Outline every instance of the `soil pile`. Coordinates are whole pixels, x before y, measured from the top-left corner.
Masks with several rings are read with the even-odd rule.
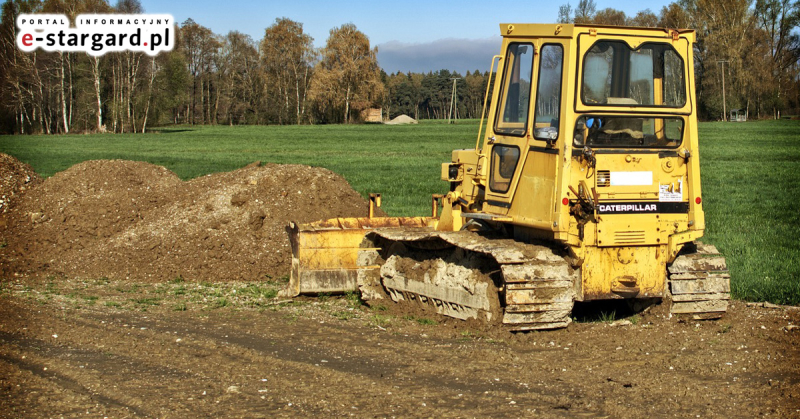
[[[404,114],[395,118],[390,121],[388,121],[384,124],[392,125],[411,124],[417,124],[418,122],[414,119]]]
[[[254,164],[232,172],[213,174],[184,182],[166,168],[142,162],[101,160],[81,163],[55,175],[24,195],[15,208],[6,215],[7,225],[0,235],[6,246],[0,249],[0,275],[62,275],[74,278],[106,278],[161,282],[181,277],[190,281],[261,280],[287,275],[290,267],[290,246],[284,229],[289,221],[306,222],[327,218],[365,216],[368,204],[342,177],[326,169],[296,165]]]
[[[7,154],[0,153],[0,214],[7,213],[22,194],[28,189],[40,183],[41,179],[34,171],[32,167]]]

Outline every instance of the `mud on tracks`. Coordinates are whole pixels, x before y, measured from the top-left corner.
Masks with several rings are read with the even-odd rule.
[[[0,274],[9,277],[25,275],[53,275],[69,277],[126,279],[140,281],[164,282],[179,277],[194,281],[260,280],[287,275],[290,264],[290,249],[284,228],[289,221],[306,222],[324,218],[365,216],[368,204],[342,177],[326,169],[297,165],[253,164],[235,171],[209,175],[183,182],[167,168],[142,162],[115,160],[100,160],[83,162],[53,176],[25,193],[3,217],[0,227]]]

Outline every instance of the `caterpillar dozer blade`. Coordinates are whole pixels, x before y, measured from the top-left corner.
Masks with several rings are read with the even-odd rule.
[[[437,231],[434,227],[437,219],[430,217],[405,218],[385,217],[381,218],[339,218],[304,224],[291,223],[287,228],[292,248],[292,268],[289,286],[280,292],[285,298],[299,295],[334,294],[358,291],[366,304],[379,304],[390,301],[421,313],[435,313],[463,320],[475,319],[481,322],[504,325],[513,331],[560,328],[569,325],[579,272],[571,267],[564,256],[547,247],[518,242],[495,234],[466,231]]]
[[[339,294],[357,290],[357,260],[361,243],[366,233],[376,228],[385,227],[428,227],[435,221],[429,217],[364,217],[362,218],[337,218],[302,224],[292,223],[286,228],[289,238],[292,252],[290,281],[287,287],[279,293],[284,297],[292,297],[300,295],[313,295],[322,293]]]

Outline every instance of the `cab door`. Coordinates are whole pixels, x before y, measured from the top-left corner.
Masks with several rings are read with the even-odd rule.
[[[484,212],[506,216],[510,207],[516,181],[527,154],[528,141],[530,136],[531,105],[534,94],[534,85],[538,46],[538,40],[508,42],[503,62],[501,85],[495,101],[494,118],[491,133],[488,140],[489,171]]]
[[[564,59],[568,44],[557,39],[542,39],[537,59],[536,79],[531,131],[533,135],[528,137],[528,146],[524,151],[527,155],[525,162],[520,171],[513,196],[512,204],[508,215],[512,217],[515,224],[533,227],[539,229],[552,229],[555,218],[555,203],[561,201],[556,196],[556,179],[559,174],[559,155],[564,148],[557,145],[566,142],[566,136],[562,134],[565,120],[562,116],[565,111],[562,105],[562,86],[566,81],[563,69]]]

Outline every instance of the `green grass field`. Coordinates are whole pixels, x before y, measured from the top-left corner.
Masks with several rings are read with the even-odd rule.
[[[800,121],[781,120],[743,123],[706,123],[700,125],[701,165],[704,206],[706,213],[706,242],[715,244],[727,258],[732,277],[732,294],[737,298],[755,301],[768,301],[780,304],[800,305]]]
[[[450,161],[451,150],[475,146],[477,122],[454,125],[437,123],[403,126],[373,125],[281,126],[221,126],[164,128],[145,135],[119,135],[109,134],[53,136],[0,136],[0,150],[30,164],[43,176],[50,176],[82,161],[97,159],[120,159],[146,161],[167,167],[184,180],[210,173],[234,170],[256,161],[286,164],[302,164],[325,167],[344,176],[356,190],[365,196],[371,192],[382,192],[385,210],[394,215],[426,214],[430,212],[430,194],[447,192],[448,185],[440,179],[441,162]]]
[[[0,150],[30,164],[43,176],[49,176],[84,160],[99,159],[122,159],[146,161],[165,166],[184,179],[238,168],[255,161],[304,164],[325,167],[343,175],[359,193],[382,192],[385,210],[391,215],[428,215],[431,193],[444,193],[447,189],[446,183],[439,180],[441,163],[449,161],[451,149],[475,147],[478,121],[461,121],[455,125],[424,121],[420,125],[397,126],[373,125],[201,127],[169,127],[142,135],[0,136]],[[796,121],[767,121],[742,123],[705,123],[700,126],[703,195],[707,226],[705,241],[716,245],[727,257],[732,276],[733,296],[738,299],[800,305],[800,124]]]

